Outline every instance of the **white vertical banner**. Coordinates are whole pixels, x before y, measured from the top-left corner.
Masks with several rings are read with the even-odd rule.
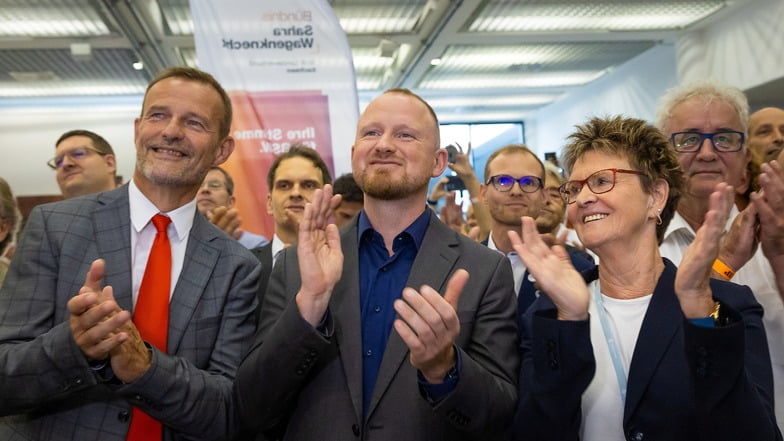
[[[358,102],[352,56],[345,34],[327,0],[190,0],[197,57],[199,68],[213,74],[228,92],[232,100],[234,115],[231,133],[236,143],[235,151],[224,166],[234,179],[237,207],[243,219],[243,229],[272,238],[275,225],[266,210],[268,192],[266,174],[277,154],[287,151],[291,144],[303,143],[317,150],[334,173],[350,172],[350,151],[358,117]]]

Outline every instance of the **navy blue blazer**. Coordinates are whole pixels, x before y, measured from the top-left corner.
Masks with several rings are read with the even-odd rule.
[[[781,435],[775,423],[773,407],[773,382],[767,341],[762,321],[763,310],[748,287],[716,280],[710,281],[714,298],[720,302],[724,326],[709,328],[696,326],[684,317],[674,290],[676,267],[664,258],[665,268],[655,289],[643,322],[630,365],[623,423],[624,436],[629,440],[781,440]],[[558,321],[553,301],[544,293],[525,315],[521,345],[520,400],[514,424],[514,440],[580,440],[582,395],[594,376],[595,362],[590,336],[590,321]],[[583,274],[589,282],[599,277],[597,268]]]

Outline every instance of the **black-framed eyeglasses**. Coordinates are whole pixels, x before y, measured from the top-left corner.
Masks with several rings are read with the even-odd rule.
[[[609,192],[614,188],[616,181],[616,173],[622,173],[639,175],[644,176],[645,174],[640,171],[616,168],[608,168],[595,172],[583,180],[575,180],[564,183],[559,189],[562,199],[568,204],[574,203],[582,188],[587,184],[589,189],[595,194],[601,194]]]
[[[66,156],[73,160],[80,160],[87,156],[90,152],[94,152],[102,156],[109,154],[100,151],[92,147],[86,146],[74,147],[68,151],[55,156],[48,161],[47,165],[54,170],[62,167]]]
[[[500,192],[507,192],[511,190],[515,182],[517,182],[521,190],[526,193],[533,193],[539,190],[543,187],[543,182],[541,178],[533,176],[525,176],[517,178],[507,175],[496,175],[488,178],[487,185],[492,184],[495,189]]]
[[[670,140],[676,151],[682,153],[690,153],[699,151],[705,139],[709,139],[717,152],[724,153],[736,152],[742,149],[745,139],[745,135],[743,132],[727,130],[713,133],[689,132],[676,132],[671,135]]]

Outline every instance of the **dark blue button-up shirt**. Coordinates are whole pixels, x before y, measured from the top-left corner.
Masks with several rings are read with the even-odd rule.
[[[359,265],[363,363],[363,411],[367,412],[388,338],[396,315],[393,305],[394,300],[400,298],[428,226],[430,217],[430,210],[423,207],[424,211],[417,219],[394,239],[392,257],[388,253],[382,236],[374,230],[364,211],[360,212],[358,220]]]

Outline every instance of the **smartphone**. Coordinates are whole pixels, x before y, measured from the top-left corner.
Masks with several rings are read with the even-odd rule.
[[[465,185],[461,178],[455,175],[448,175],[448,182],[444,185],[444,189],[449,192],[452,191],[460,191],[466,189]]]
[[[448,163],[454,163],[456,159],[456,155],[458,151],[457,147],[452,144],[449,145],[444,148],[447,150],[448,156]]]
[[[462,147],[456,142],[454,142],[445,147],[447,151],[448,155],[448,163],[454,163],[456,160],[456,154],[458,153],[462,153],[463,151]],[[470,152],[470,147],[469,150]]]

